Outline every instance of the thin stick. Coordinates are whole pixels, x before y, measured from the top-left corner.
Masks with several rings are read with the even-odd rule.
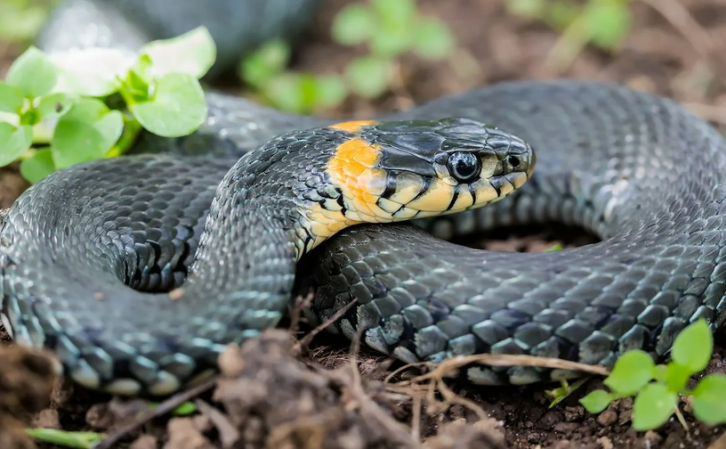
[[[314,337],[340,318],[343,315],[356,303],[357,303],[357,299],[353,299],[352,301],[347,304],[342,308],[336,312],[322,323],[314,328],[310,333],[296,343],[293,350],[296,353],[306,346],[310,344]]]

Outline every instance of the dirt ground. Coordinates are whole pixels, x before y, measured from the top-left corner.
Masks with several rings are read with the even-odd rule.
[[[400,366],[364,348],[351,352],[347,343],[321,333],[310,343],[303,339],[309,329],[302,322],[299,332],[272,331],[240,348],[230,348],[220,360],[221,377],[189,395],[199,412],[192,416],[168,416],[169,403],[151,413],[145,401],[116,399],[55,382],[47,358],[6,344],[0,345],[0,448],[29,448],[35,445],[23,436],[22,426],[101,431],[110,438],[105,447],[144,449],[158,447],[191,449],[222,448],[514,448],[600,449],[621,448],[726,448],[725,427],[712,428],[695,423],[686,402],[681,405],[690,429],[686,430],[674,419],[656,432],[637,433],[630,429],[632,400],[621,400],[596,417],[585,412],[576,400],[601,384],[594,379],[561,403],[549,408],[548,386],[481,388],[455,384],[434,394],[426,385],[416,388],[400,384],[420,373],[413,369],[388,379],[388,375]],[[507,79],[566,77],[611,81],[670,96],[722,129],[726,126],[726,0],[662,0],[634,1],[634,29],[620,50],[613,55],[587,48],[567,67],[559,67],[552,53],[559,36],[543,25],[506,14],[501,0],[419,0],[423,11],[446,20],[456,35],[458,46],[448,62],[425,62],[409,56],[401,63],[396,91],[377,101],[351,100],[327,115],[362,115],[403,108],[447,94]],[[330,19],[347,0],[327,0],[317,23],[296,56],[295,68],[318,73],[335,72],[356,53],[333,45],[328,37]],[[520,235],[502,233],[470,244],[491,249],[519,251],[539,251],[555,244],[578,245],[590,241],[583,235],[547,229]],[[0,171],[0,207],[7,207],[25,186],[12,168]],[[720,333],[708,372],[726,372],[726,338]],[[13,57],[14,48],[0,45],[5,61]],[[55,447],[37,443],[40,448]]]

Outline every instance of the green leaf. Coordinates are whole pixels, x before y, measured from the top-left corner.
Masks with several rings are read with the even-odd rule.
[[[44,53],[35,47],[31,46],[12,64],[8,72],[6,80],[8,84],[18,87],[23,92],[26,97],[35,97],[43,95],[51,91],[57,81],[58,68],[48,59]]]
[[[415,29],[415,34],[413,42],[413,49],[421,57],[432,59],[439,59],[451,52],[454,46],[454,38],[448,27],[440,21],[433,19],[422,19]]]
[[[134,63],[134,58],[127,53],[117,49],[103,48],[90,48],[70,50],[53,54],[48,58],[59,68],[58,75],[58,82],[53,91],[93,97],[100,97],[107,96],[117,91],[121,85],[120,78],[124,77]]]
[[[58,93],[40,97],[35,108],[41,120],[46,120],[58,118],[68,112],[75,100],[75,98],[63,93]]]
[[[362,43],[376,32],[376,20],[370,8],[361,4],[352,4],[344,7],[335,17],[332,26],[332,36],[335,42],[344,45],[356,45]]]
[[[5,122],[0,122],[0,166],[5,166],[10,164],[22,155],[32,145],[32,127],[27,125],[18,127]]]
[[[363,97],[370,98],[374,98],[380,96],[386,91],[388,87],[391,65],[390,60],[372,57],[357,58],[350,62],[346,68],[345,73],[346,78],[352,90]]]
[[[562,250],[563,248],[561,244],[557,243],[551,247],[544,250],[543,252],[554,252]]]
[[[588,412],[594,414],[599,413],[606,409],[607,407],[613,399],[612,395],[603,390],[594,390],[579,401],[585,408]]]
[[[601,1],[597,2],[589,2],[584,12],[584,17],[586,28],[589,32],[590,37],[593,43],[598,46],[605,49],[612,49],[619,45],[629,31],[631,24],[631,15],[628,7],[617,2],[610,2]]]
[[[0,3],[0,40],[16,43],[24,43],[33,39],[36,35],[47,18],[48,12],[48,8],[40,5],[34,5],[30,2],[26,1],[20,1],[12,2],[5,0]]]
[[[610,375],[605,379],[604,384],[614,391],[622,395],[632,395],[639,391],[644,386],[653,378],[655,365],[651,356],[641,350],[631,350],[622,355],[617,361]]]
[[[5,82],[0,81],[0,112],[20,113],[21,110],[24,104],[24,99],[22,90]]]
[[[284,73],[275,77],[265,86],[264,93],[277,107],[287,112],[302,113],[308,112],[314,108],[317,94],[314,76],[291,73]]]
[[[674,412],[678,401],[678,394],[668,390],[666,386],[658,383],[653,383],[645,386],[635,399],[633,406],[632,427],[637,431],[642,431],[654,429],[660,426],[666,422]]]
[[[27,433],[36,440],[51,443],[56,445],[79,449],[90,449],[100,441],[104,436],[104,434],[92,432],[74,432],[52,429],[26,429]]]
[[[180,73],[189,75],[197,79],[202,78],[213,65],[216,58],[216,45],[207,28],[202,26],[170,39],[154,41],[147,44],[141,49],[140,54],[149,56],[153,62],[151,69],[151,75],[156,78],[173,73]]]
[[[665,381],[670,391],[678,393],[684,390],[691,375],[694,373],[687,367],[675,362],[672,362],[667,365],[665,375]]]
[[[372,0],[372,4],[373,10],[376,14],[386,25],[390,25],[398,27],[407,27],[413,24],[416,11],[416,4],[414,0]]]
[[[413,28],[400,27],[400,28],[384,26],[375,33],[371,38],[369,44],[371,51],[375,56],[384,57],[394,57],[399,55],[408,50],[414,39]]]
[[[556,30],[563,33],[573,22],[579,18],[582,13],[582,8],[579,6],[568,1],[560,1],[552,0],[543,14],[545,15],[547,23]]]
[[[315,80],[317,94],[316,98],[319,105],[325,107],[334,107],[340,104],[345,98],[348,92],[342,79],[337,76],[317,76]]]
[[[123,130],[123,115],[118,111],[111,111],[101,101],[93,99],[82,99],[75,104],[57,123],[51,144],[51,148],[54,164],[59,169],[80,163],[100,158],[114,145],[119,138]]]
[[[718,425],[726,423],[726,376],[722,374],[711,374],[706,376],[701,380],[692,393],[693,399],[693,412],[697,419],[709,425]]]
[[[242,79],[252,86],[261,87],[275,76],[283,71],[286,66],[289,62],[291,51],[290,47],[284,40],[275,39],[262,46],[255,52],[246,57],[241,61],[240,68],[240,74]]]
[[[710,328],[704,319],[700,319],[683,329],[675,339],[672,350],[672,360],[681,365],[691,370],[691,374],[703,371],[707,366],[711,358],[713,347],[713,337]]]
[[[544,0],[507,0],[505,4],[509,13],[522,16],[529,18],[539,18],[544,14],[547,5]]]
[[[33,155],[21,161],[20,166],[20,173],[26,180],[32,184],[34,184],[38,182],[55,171],[55,167],[53,161],[52,153],[50,149],[41,149],[36,151],[35,151]]]
[[[154,93],[149,101],[129,104],[129,108],[131,112],[144,128],[153,133],[165,137],[177,137],[190,134],[203,124],[207,116],[207,108],[205,96],[201,86],[195,77],[189,74],[177,73],[170,73],[157,80]]]

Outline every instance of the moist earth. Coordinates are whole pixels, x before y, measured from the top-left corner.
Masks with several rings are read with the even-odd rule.
[[[373,352],[322,333],[309,342],[304,338],[310,330],[294,309],[287,329],[272,330],[238,348],[229,348],[220,359],[221,375],[189,397],[198,411],[185,417],[164,413],[165,403],[149,418],[149,403],[138,399],[124,400],[88,391],[54,378],[52,361],[41,351],[29,351],[13,346],[0,326],[0,448],[52,448],[57,446],[30,441],[23,430],[26,426],[102,432],[116,440],[106,447],[149,449],[158,447],[191,449],[222,448],[555,448],[559,449],[662,448],[726,448],[725,427],[710,427],[695,422],[687,402],[680,403],[688,429],[674,419],[656,431],[637,433],[631,429],[632,399],[616,401],[599,415],[588,414],[577,400],[602,384],[594,377],[553,408],[547,392],[558,385],[486,388],[454,383],[435,390],[422,383],[417,388],[406,383],[420,373],[414,369],[390,375],[401,366]],[[654,0],[633,2],[632,33],[613,54],[586,47],[569,66],[562,65],[555,51],[560,36],[542,24],[508,14],[502,0],[418,0],[423,13],[434,15],[449,23],[459,45],[446,62],[431,62],[407,56],[399,63],[397,82],[391,93],[378,100],[349,99],[339,108],[321,112],[330,117],[364,116],[401,109],[448,94],[504,80],[565,77],[615,82],[673,98],[723,131],[726,121],[726,2],[701,0]],[[316,73],[337,73],[346,61],[365,50],[342,48],[331,42],[328,32],[333,15],[350,0],[326,0],[311,33],[298,45],[292,69]],[[494,250],[530,252],[546,250],[556,244],[568,247],[591,243],[595,238],[577,230],[550,226],[533,229],[509,229],[460,241],[467,245]],[[7,207],[27,187],[14,165],[0,170],[0,207]],[[726,338],[720,332],[708,371],[726,373]],[[0,75],[18,53],[18,49],[0,42]],[[231,79],[219,84],[227,91],[240,92]]]

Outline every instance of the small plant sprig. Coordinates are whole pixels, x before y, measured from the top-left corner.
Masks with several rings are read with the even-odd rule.
[[[644,431],[661,427],[675,412],[682,419],[678,408],[679,396],[690,397],[694,416],[703,423],[713,425],[726,424],[726,374],[709,374],[702,378],[693,390],[687,388],[687,384],[691,376],[704,370],[710,361],[713,348],[713,339],[711,331],[705,320],[699,319],[681,332],[674,342],[672,350],[672,361],[665,365],[655,365],[651,356],[642,350],[632,350],[625,353],[619,358],[604,383],[612,391],[594,390],[579,401],[589,413],[600,413],[614,400],[631,396],[636,397],[633,404],[632,427],[637,431]]]
[[[142,128],[160,136],[175,137],[186,135],[196,130],[207,118],[206,98],[198,80],[211,68],[216,56],[216,46],[206,28],[200,27],[176,38],[148,43],[134,56],[112,49],[86,49],[48,55],[33,46],[28,49],[10,67],[5,81],[0,81],[0,166],[6,166],[19,159],[21,175],[31,182],[36,182],[56,170],[98,158],[117,156],[128,150],[135,137]],[[125,102],[125,109],[115,109],[109,106]]]
[[[270,104],[290,112],[309,113],[321,107],[333,107],[339,104],[351,93],[367,98],[377,98],[388,90],[393,80],[396,61],[403,53],[411,52],[423,58],[435,60],[447,57],[454,45],[454,39],[448,27],[437,19],[421,15],[417,10],[415,0],[370,0],[368,4],[351,4],[341,9],[334,19],[331,31],[333,40],[340,45],[349,46],[365,45],[369,54],[351,60],[340,74],[323,76],[295,73],[286,70],[290,57],[290,46],[280,40],[270,41],[240,63],[240,77]]]

